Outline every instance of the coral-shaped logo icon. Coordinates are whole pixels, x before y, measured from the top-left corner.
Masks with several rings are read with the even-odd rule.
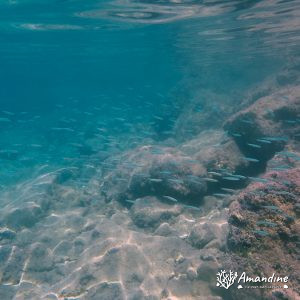
[[[225,270],[221,270],[221,272],[218,272],[217,275],[217,282],[216,286],[222,287],[226,289],[228,289],[235,281],[238,275],[237,272],[233,272],[230,270],[228,274]]]

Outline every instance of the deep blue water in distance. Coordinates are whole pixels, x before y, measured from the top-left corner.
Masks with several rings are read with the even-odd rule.
[[[240,103],[243,96],[267,78],[290,65],[299,53],[299,1],[293,1],[209,1],[135,1],[35,1],[1,0],[0,5],[0,108],[2,117],[9,119],[9,123],[1,122],[1,151],[18,151],[18,160],[3,161],[1,174],[5,183],[15,180],[20,169],[38,164],[57,162],[64,156],[76,157],[78,153],[66,150],[67,143],[86,143],[86,136],[101,125],[110,127],[113,118],[122,117],[128,121],[132,135],[138,122],[150,127],[154,115],[167,111],[176,118],[179,108],[174,108],[175,104],[181,106],[203,96],[203,103],[209,103],[208,91],[231,99],[233,105]],[[65,133],[51,133],[51,128],[70,128],[69,136]],[[118,133],[127,132],[124,124],[116,124]],[[216,103],[216,111],[222,115],[222,103]],[[28,142],[39,145],[33,150],[28,150]],[[125,106],[130,108],[121,114],[118,108]],[[28,169],[21,174],[31,174]],[[117,110],[111,110],[111,106],[117,106]]]

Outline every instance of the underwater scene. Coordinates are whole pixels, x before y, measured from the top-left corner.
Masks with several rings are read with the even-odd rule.
[[[25,0],[0,0],[0,300],[181,300],[300,299],[300,0]]]

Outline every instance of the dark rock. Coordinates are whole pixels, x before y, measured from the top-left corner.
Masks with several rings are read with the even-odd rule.
[[[224,127],[234,138],[242,153],[246,156],[259,159],[259,163],[254,164],[250,164],[247,170],[249,174],[256,174],[264,170],[267,161],[272,158],[275,153],[283,149],[284,145],[288,142],[289,138],[293,138],[294,134],[299,131],[299,125],[293,126],[289,125],[289,121],[294,122],[300,112],[300,104],[297,97],[297,89],[288,90],[288,96],[286,97],[282,96],[282,92],[279,94],[275,94],[261,98],[250,106],[234,115],[225,123]],[[259,143],[257,139],[272,137],[271,143]],[[250,147],[247,143],[255,144],[259,144],[261,148]]]
[[[187,276],[190,281],[191,279],[191,281],[196,279],[197,277],[197,271],[193,268],[189,267],[191,268],[188,268],[186,274],[187,272]]]
[[[75,168],[65,168],[61,170],[60,170],[56,176],[55,180],[54,178],[54,183],[59,184],[63,184],[68,181],[75,178],[77,174],[76,175],[76,170],[78,174],[78,170]]]
[[[100,237],[101,235],[101,233],[97,230],[96,229],[92,231],[91,236],[92,239],[96,239]]]
[[[156,230],[154,233],[156,235],[165,236],[169,236],[174,234],[175,232],[168,223],[162,223]]]
[[[44,245],[40,243],[37,243],[32,246],[33,249],[30,255],[30,259],[27,268],[29,272],[44,272],[52,270],[54,266],[53,259],[49,249]]]
[[[16,232],[11,230],[7,228],[1,228],[0,231],[0,240],[6,239],[11,240],[15,238],[16,236]]]
[[[19,284],[26,258],[27,258],[26,252],[24,250],[14,246],[11,250],[10,255],[10,259],[6,262],[2,275],[2,283],[8,283]]]
[[[270,171],[263,177],[268,180],[264,183],[253,183],[249,186],[236,197],[236,201],[231,204],[229,211],[229,216],[230,232],[228,238],[228,247],[230,251],[230,258],[227,258],[231,268],[241,272],[245,270],[250,274],[268,274],[277,273],[285,276],[289,275],[289,287],[288,291],[292,296],[288,296],[287,299],[292,299],[299,296],[293,286],[299,285],[298,277],[298,273],[300,269],[299,259],[295,258],[299,256],[299,228],[296,224],[298,218],[294,209],[294,207],[300,194],[299,188],[300,178],[300,172],[299,168],[295,168],[284,171]],[[272,294],[273,291],[264,290],[264,299],[280,299],[281,296],[276,292]]]
[[[85,247],[85,243],[84,241],[80,239],[76,239],[74,242],[74,253],[77,255],[83,252]]]
[[[131,216],[133,221],[137,226],[147,228],[154,228],[158,226],[158,225],[175,217],[180,213],[180,208],[172,205],[163,204],[153,197],[148,197],[137,200],[131,209]]]
[[[205,181],[200,178],[205,176],[206,170],[200,163],[196,165],[190,163],[190,158],[174,148],[168,147],[159,147],[155,148],[151,146],[144,146],[127,153],[124,161],[115,172],[112,172],[103,186],[103,190],[108,200],[117,199],[125,203],[125,200],[140,198],[147,196],[161,196],[168,195],[176,198],[181,202],[189,202],[198,201],[205,195],[207,186]],[[191,181],[190,176],[200,177],[197,181]]]
[[[79,282],[81,286],[86,286],[96,279],[91,273],[87,272],[83,274],[82,274],[80,278]]]
[[[221,248],[225,245],[226,241],[227,231],[227,227],[222,226],[218,225],[220,224],[207,222],[208,223],[201,224],[197,224],[193,229],[188,239],[191,244],[195,247],[201,249],[205,247]]]
[[[87,295],[86,294],[87,299],[94,300],[104,299],[107,300],[124,300],[125,298],[122,289],[121,285],[118,283],[109,283],[103,282],[105,283],[100,283],[100,284],[89,289]]]
[[[3,267],[9,256],[12,250],[12,246],[8,245],[4,245],[0,247],[0,263],[1,267]]]
[[[71,242],[67,241],[61,241],[53,250],[53,255],[57,256],[58,255],[67,256],[70,252],[72,249],[73,244]]]
[[[193,229],[189,237],[189,241],[193,246],[201,249],[211,241],[217,237],[213,229],[209,225],[205,224],[204,225],[200,224],[201,225],[196,225]]]
[[[44,300],[58,300],[57,296],[54,294],[49,294],[45,296],[41,299]]]
[[[201,260],[206,261],[216,261],[219,256],[220,256],[220,252],[217,249],[213,248],[206,248],[201,250],[200,255]]]
[[[220,168],[226,168],[233,171],[245,168],[249,164],[244,160],[242,158],[242,154],[239,148],[233,139],[227,136],[224,132],[216,131],[209,131],[201,133],[197,138],[184,145],[186,149],[187,147],[193,147],[194,157],[198,160],[209,170],[217,170]],[[205,143],[205,141],[212,141],[209,143]]]
[[[1,283],[0,288],[0,299],[11,300],[15,299],[15,294],[16,296],[17,291],[16,287],[9,285],[2,285]]]
[[[18,232],[17,237],[17,243],[20,247],[24,247],[32,243],[34,236],[32,231],[26,228],[25,228]]]
[[[14,229],[19,229],[22,227],[28,227],[28,228],[32,227],[41,219],[42,215],[42,211],[40,207],[36,205],[31,205],[26,207],[26,206],[22,208],[17,208],[13,210],[6,216],[5,221],[8,226]]]
[[[210,283],[214,282],[214,281],[216,277],[216,273],[217,273],[220,266],[218,263],[209,261],[210,262],[203,262],[197,269],[198,280],[199,279]]]

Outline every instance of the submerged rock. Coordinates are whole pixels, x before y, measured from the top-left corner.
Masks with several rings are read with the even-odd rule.
[[[172,230],[172,227],[167,223],[162,223],[156,230],[154,233],[154,234],[162,236],[168,236],[175,235],[175,232],[173,228]]]
[[[216,248],[220,249],[224,248],[226,244],[227,230],[227,224],[222,222],[218,223],[212,223],[214,222],[208,222],[201,224],[196,224],[192,230],[192,231],[189,237],[189,242],[195,247],[200,249],[205,248]]]
[[[90,289],[86,295],[87,298],[93,300],[98,300],[100,294],[103,299],[112,300],[123,300],[124,296],[121,285],[120,283],[108,283],[104,282]]]
[[[230,232],[228,240],[228,246],[231,253],[231,257],[226,264],[238,271],[242,272],[246,270],[249,275],[270,274],[276,273],[281,276],[289,276],[289,290],[280,290],[284,298],[291,299],[296,299],[299,295],[295,287],[299,285],[299,274],[300,270],[299,257],[299,244],[300,230],[297,224],[299,217],[296,208],[300,194],[299,188],[300,184],[300,172],[298,168],[280,172],[271,171],[264,176],[270,181],[267,183],[253,183],[246,189],[239,194],[236,199],[231,205],[229,214]],[[271,297],[272,291],[264,290],[264,298]],[[239,297],[243,292],[239,292],[233,297]]]
[[[297,132],[299,132],[299,123],[297,119],[300,113],[300,103],[298,98],[299,92],[299,87],[288,87],[272,94],[261,98],[245,109],[232,116],[229,120],[225,122],[224,127],[235,140],[241,151],[244,155],[258,159],[260,163],[255,167],[260,167],[260,171],[264,167],[266,162],[278,151],[282,150],[285,144],[294,139]]]
[[[7,228],[1,228],[0,231],[0,241],[4,239],[12,240],[13,239],[16,237],[16,232]]]
[[[175,198],[182,202],[188,202],[199,201],[205,195],[207,188],[206,182],[201,178],[206,176],[206,170],[201,163],[196,164],[192,163],[190,158],[174,148],[144,146],[133,151],[127,154],[122,163],[118,166],[117,170],[110,173],[102,187],[103,192],[108,199],[117,199],[121,201],[128,199],[134,199],[149,196],[170,196]]]
[[[136,203],[132,206],[131,211],[131,216],[133,221],[137,226],[145,228],[155,228],[166,221],[171,221],[172,219],[180,214],[181,210],[179,206],[175,206],[162,203],[153,197],[147,197],[136,200]]]
[[[32,204],[28,203],[28,205],[27,205],[22,208],[16,208],[9,212],[7,216],[5,216],[4,221],[7,225],[8,226],[14,229],[19,229],[23,227],[27,227],[29,228],[35,225],[40,220],[43,215],[43,213],[39,205]]]

